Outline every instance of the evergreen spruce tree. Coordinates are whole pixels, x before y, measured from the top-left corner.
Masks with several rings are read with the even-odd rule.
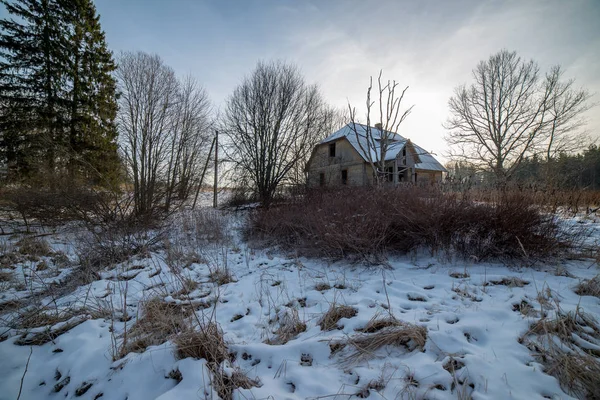
[[[93,182],[100,183],[113,183],[118,178],[119,164],[116,141],[117,135],[115,120],[117,111],[116,90],[116,82],[111,73],[116,69],[111,53],[108,49],[95,7],[91,0],[63,0],[64,8],[68,10],[70,63],[69,64],[69,78],[71,85],[69,97],[70,104],[69,149],[69,170],[72,174],[77,172]]]
[[[62,9],[52,0],[19,0],[15,2],[0,1],[12,17],[0,21],[0,103],[2,108],[0,112],[0,125],[2,153],[10,169],[21,175],[30,173],[40,167],[40,161],[44,159],[46,168],[51,170],[55,168],[56,154],[56,146],[63,143],[66,118],[64,91],[64,67],[67,55],[63,31],[65,26]]]
[[[107,177],[114,180],[119,167],[117,152],[115,119],[117,110],[115,81],[111,74],[115,68],[111,53],[107,48],[93,0],[0,0],[11,17],[0,21],[0,155],[18,177],[38,173],[69,172],[72,177],[78,176],[95,183],[106,182]]]

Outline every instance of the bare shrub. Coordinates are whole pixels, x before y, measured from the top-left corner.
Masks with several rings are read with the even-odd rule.
[[[97,272],[103,269],[125,261],[136,255],[147,255],[150,250],[162,243],[166,232],[159,228],[153,229],[129,218],[118,221],[112,222],[99,228],[93,228],[85,235],[81,237],[77,246],[77,252],[80,262],[80,269],[76,272],[97,276]]]
[[[31,223],[35,221],[50,225],[76,220],[82,220],[92,216],[106,215],[107,210],[112,208],[111,203],[117,192],[95,189],[82,182],[73,182],[72,178],[60,175],[44,177],[44,182],[27,184],[2,188],[0,194],[0,209],[20,215],[29,230]]]
[[[358,311],[356,308],[350,306],[344,305],[340,305],[333,303],[328,310],[320,319],[318,323],[322,331],[328,331],[332,330],[336,328],[339,321],[343,318],[351,318],[357,315]]]
[[[339,257],[354,255],[370,257],[386,251],[408,252],[420,248],[428,249],[433,253],[455,254],[465,258],[511,260],[524,260],[558,254],[571,243],[569,235],[563,235],[552,216],[544,213],[520,193],[507,192],[495,202],[487,203],[477,202],[459,194],[446,194],[435,188],[398,187],[394,188],[352,188],[330,191],[312,191],[299,200],[257,211],[251,215],[247,234],[250,239],[265,240],[269,243],[297,249],[308,255]]]
[[[575,289],[575,293],[581,296],[591,296],[600,297],[600,275],[594,276],[594,278],[580,282]]]

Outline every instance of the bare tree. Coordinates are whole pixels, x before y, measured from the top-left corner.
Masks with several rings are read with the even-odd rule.
[[[514,52],[503,50],[477,65],[473,72],[474,82],[471,86],[461,85],[455,89],[455,93],[448,102],[451,115],[444,126],[449,130],[446,140],[453,148],[451,155],[455,158],[470,162],[482,168],[491,170],[499,183],[506,182],[526,156],[544,153],[549,158],[558,152],[575,149],[572,134],[583,124],[582,113],[590,108],[590,95],[586,90],[574,88],[574,81],[560,82],[562,73],[559,67],[554,67],[545,77],[541,77],[537,63],[523,60]]]
[[[208,157],[207,151],[212,139],[209,130],[211,123],[211,107],[208,95],[193,77],[188,76],[180,84],[170,132],[169,157],[166,174],[167,181],[165,199],[165,209],[169,210],[174,200],[185,201],[190,195],[194,187],[202,184],[202,171]]]
[[[324,103],[317,86],[307,85],[295,66],[278,62],[265,63],[260,62],[250,76],[244,79],[227,102],[222,129],[229,142],[225,149],[228,159],[235,164],[236,181],[247,178],[259,200],[266,204],[271,201],[279,185],[290,180],[290,171],[305,159],[314,144],[314,132],[322,132],[324,121],[322,109]]]
[[[365,129],[357,127],[356,109],[348,104],[350,120],[350,126],[356,137],[359,147],[374,171],[376,184],[380,184],[386,180],[386,155],[401,124],[410,114],[415,105],[401,111],[402,102],[408,87],[407,85],[399,94],[397,90],[399,85],[396,81],[387,81],[386,85],[382,81],[382,70],[378,77],[378,99],[372,101],[371,96],[373,81],[371,76],[366,96],[366,120]],[[375,133],[370,125],[374,119],[378,129]],[[378,104],[373,111],[376,100]],[[378,110],[378,114],[373,115]]]
[[[210,104],[206,92],[196,81],[189,77],[180,83],[172,70],[156,55],[151,55],[141,52],[121,54],[117,74],[120,93],[118,121],[121,148],[134,186],[135,213],[139,215],[149,215],[159,210],[168,211],[172,208],[174,199],[180,205],[190,196],[193,186],[200,184],[199,179],[200,173],[207,156],[206,151],[210,143],[208,129],[210,122]]]

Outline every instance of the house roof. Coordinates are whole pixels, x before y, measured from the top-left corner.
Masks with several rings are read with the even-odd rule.
[[[362,124],[355,123],[356,133],[351,122],[339,130],[321,141],[320,144],[324,144],[333,142],[339,139],[346,138],[357,152],[365,161],[369,161],[367,154],[363,149],[370,151],[372,160],[376,162],[379,161],[380,153],[380,140],[384,132],[376,127],[370,127],[371,133],[376,143],[374,147],[369,145],[367,138],[367,126]],[[420,162],[415,164],[416,169],[448,172],[432,155],[412,142],[410,142],[417,153]],[[387,149],[385,160],[390,161],[395,159],[409,141],[401,135],[391,132],[387,132],[387,137],[390,142]]]

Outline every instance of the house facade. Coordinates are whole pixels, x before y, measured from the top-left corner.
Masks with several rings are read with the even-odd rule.
[[[391,184],[398,184],[404,182],[408,182],[421,185],[441,182],[446,169],[430,154],[415,144],[396,133],[384,132],[376,127],[369,127],[358,124],[348,124],[316,145],[306,166],[307,182],[309,187],[348,185],[353,186],[363,186],[373,184],[375,176],[375,172],[372,167],[370,161],[378,162],[381,152],[381,140],[386,140],[387,145],[385,156],[385,178]]]

